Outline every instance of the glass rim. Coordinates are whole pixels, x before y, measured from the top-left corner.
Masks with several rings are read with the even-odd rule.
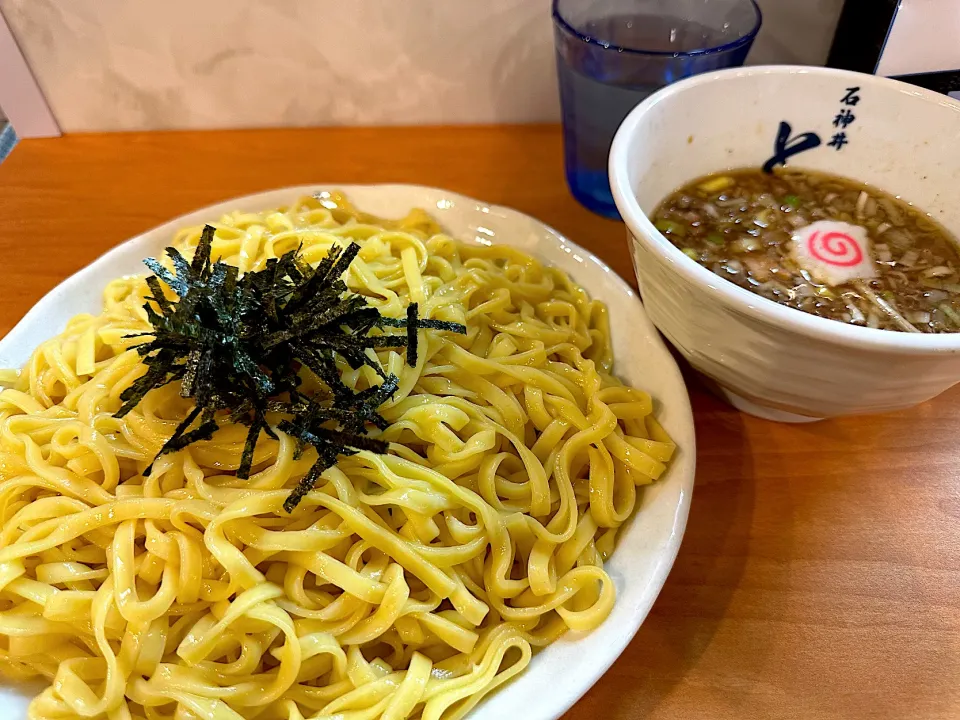
[[[694,57],[733,51],[746,44],[753,41],[761,28],[763,16],[761,9],[755,0],[747,0],[753,8],[755,15],[755,23],[749,31],[731,42],[718,46],[677,52],[654,50],[645,50],[625,47],[611,43],[606,43],[594,37],[585,34],[576,29],[565,19],[558,8],[560,0],[552,0],[552,17],[555,25],[560,29],[576,37],[583,42],[607,50],[613,50],[620,53],[656,57]]]

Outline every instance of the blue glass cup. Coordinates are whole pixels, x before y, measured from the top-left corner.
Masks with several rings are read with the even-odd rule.
[[[649,95],[671,82],[707,71],[742,65],[761,24],[761,11],[754,0],[553,0],[554,35],[562,111],[566,178],[574,197],[590,210],[607,217],[619,218],[608,183],[607,160],[613,135],[630,110]]]

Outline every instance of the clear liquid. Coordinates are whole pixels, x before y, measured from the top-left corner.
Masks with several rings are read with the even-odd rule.
[[[655,91],[675,80],[728,63],[720,62],[702,68],[703,57],[639,56],[604,49],[611,57],[593,77],[573,67],[558,54],[558,71],[564,127],[567,179],[575,196],[592,210],[611,217],[618,217],[607,178],[607,159],[612,138],[625,117],[634,107]],[[628,16],[622,15],[585,23],[580,31],[615,46],[641,49],[653,52],[680,53],[723,45],[736,39],[736,32],[729,27],[712,28],[677,18],[657,16]]]
[[[677,17],[658,15],[646,15],[622,14],[586,21],[578,28],[579,32],[605,44],[647,52],[683,53],[719,47],[739,37],[739,31],[729,22],[719,23],[715,28]]]
[[[563,116],[565,159],[568,182],[574,194],[591,209],[609,216],[617,217],[607,175],[607,159],[611,142],[616,130],[630,110],[658,88],[657,86],[623,88],[604,84],[578,73],[560,63],[559,70]]]

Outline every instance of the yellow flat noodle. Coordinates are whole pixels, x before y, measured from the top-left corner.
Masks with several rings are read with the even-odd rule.
[[[29,705],[30,720],[82,718],[113,720],[455,720],[528,666],[532,653],[570,630],[589,631],[605,621],[615,600],[615,585],[602,567],[646,485],[663,475],[676,449],[656,418],[650,393],[625,386],[615,377],[606,308],[561,273],[512,248],[461,245],[420,209],[398,220],[383,220],[359,211],[338,193],[323,193],[271,211],[228,213],[217,220],[211,256],[247,271],[264,269],[268,260],[299,247],[305,262],[318,264],[333,247],[362,246],[343,280],[387,317],[402,318],[410,302],[418,302],[420,317],[467,324],[467,336],[421,329],[415,366],[394,349],[375,350],[381,366],[400,377],[399,391],[383,405],[389,454],[341,457],[291,515],[282,503],[317,457],[284,433],[258,442],[250,480],[235,477],[248,428],[224,423],[212,438],[158,458],[149,477],[143,471],[193,406],[174,383],[152,392],[124,419],[115,418],[121,394],[145,372],[131,335],[149,330],[144,276],[128,276],[108,283],[101,315],[77,315],[62,333],[39,346],[22,369],[0,369],[0,673],[18,683],[40,678],[49,684]],[[380,382],[374,371],[337,362],[344,384],[358,391]],[[188,258],[194,254],[202,228],[190,226],[170,240]]]

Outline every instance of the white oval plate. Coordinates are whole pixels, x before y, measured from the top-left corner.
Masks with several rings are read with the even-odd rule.
[[[178,228],[216,220],[229,210],[259,211],[289,204],[297,197],[326,189],[340,189],[362,210],[385,217],[399,217],[415,206],[433,213],[453,238],[483,244],[500,243],[513,246],[569,273],[591,296],[608,304],[617,375],[630,384],[649,391],[655,399],[658,418],[680,448],[664,478],[642,491],[637,509],[606,568],[616,584],[617,600],[610,617],[591,634],[570,634],[535,655],[527,671],[480,703],[470,716],[470,720],[493,720],[522,717],[526,720],[555,720],[574,704],[612,664],[633,637],[654,602],[676,557],[687,519],[694,480],[695,434],[689,399],[679,370],[631,287],[599,259],[528,215],[442,190],[408,185],[311,185],[269,191],[230,200],[187,214],[123,243],[59,285],[38,302],[0,343],[0,367],[21,367],[35,347],[65,326],[68,319],[78,313],[99,313],[102,308],[102,290],[109,281],[122,275],[146,272],[141,260],[162,252]],[[0,717],[12,720],[26,719],[26,707],[33,693],[0,686]]]

